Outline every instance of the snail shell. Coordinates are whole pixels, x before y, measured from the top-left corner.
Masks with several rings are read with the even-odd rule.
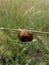
[[[33,36],[32,32],[27,29],[21,30],[23,29],[18,29],[18,37],[21,42],[28,42],[33,40]]]

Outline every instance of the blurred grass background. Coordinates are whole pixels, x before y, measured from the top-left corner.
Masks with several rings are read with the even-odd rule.
[[[20,42],[17,35],[17,31],[4,30],[0,30],[0,65],[49,65],[49,35],[41,34],[34,34],[34,39],[35,39],[34,43],[32,40],[32,42],[24,43]],[[16,29],[21,28],[25,28],[35,30],[44,31],[49,32],[49,0],[0,0],[0,27],[9,28],[14,28]]]

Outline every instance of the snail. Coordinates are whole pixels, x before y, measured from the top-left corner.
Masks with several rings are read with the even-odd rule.
[[[21,42],[29,42],[33,40],[33,36],[32,32],[27,29],[23,29],[22,31],[22,29],[18,29],[18,37]]]

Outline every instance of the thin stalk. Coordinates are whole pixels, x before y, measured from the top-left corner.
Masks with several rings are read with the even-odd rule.
[[[33,30],[28,30],[31,31],[33,33],[37,33],[44,34],[48,34],[49,36],[49,32],[45,32]],[[0,30],[9,30],[14,31],[18,31],[18,29],[8,28],[0,28]]]

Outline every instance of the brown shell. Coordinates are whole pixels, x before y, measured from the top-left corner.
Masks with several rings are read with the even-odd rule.
[[[33,40],[33,36],[32,32],[26,29],[22,30],[23,29],[19,29],[18,32],[18,37],[20,41],[24,42],[28,42]]]

